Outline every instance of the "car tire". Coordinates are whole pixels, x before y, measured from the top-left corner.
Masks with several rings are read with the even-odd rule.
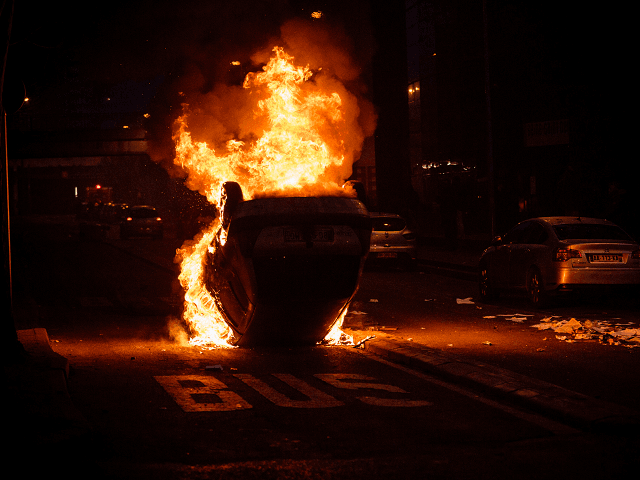
[[[486,302],[492,301],[497,299],[498,295],[497,291],[492,285],[492,283],[487,264],[484,263],[479,266],[479,293],[481,301]]]
[[[541,308],[548,304],[548,295],[545,290],[544,283],[540,270],[533,266],[529,271],[526,284],[528,298],[534,307]]]

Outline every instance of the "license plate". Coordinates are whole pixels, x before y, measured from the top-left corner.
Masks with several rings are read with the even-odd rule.
[[[397,258],[397,253],[393,252],[382,252],[377,254],[377,258]]]
[[[332,242],[334,237],[334,233],[332,228],[319,228],[312,231],[309,240],[315,242]],[[302,242],[307,241],[307,239],[301,230],[294,228],[284,228],[284,242]]]
[[[599,262],[604,263],[609,263],[622,262],[622,255],[612,254],[592,254],[590,262],[597,263]]]

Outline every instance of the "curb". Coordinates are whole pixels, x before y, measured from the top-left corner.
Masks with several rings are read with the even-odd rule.
[[[43,328],[32,328],[34,329],[17,330],[18,339],[23,346],[25,350],[33,359],[34,363],[42,365],[48,373],[56,392],[62,392],[68,395],[67,386],[67,382],[69,375],[69,363],[67,359],[54,351],[51,347],[47,331]]]
[[[35,447],[45,447],[50,450],[84,438],[91,430],[89,423],[75,406],[68,391],[67,384],[69,376],[69,360],[53,351],[46,329],[42,328],[25,329],[17,331],[18,340],[24,348],[26,354],[23,360],[5,367],[8,384],[8,400],[14,407],[18,421],[8,426],[15,438],[24,440]]]
[[[376,337],[362,342],[366,351],[394,363],[398,363],[423,372],[505,399],[583,430],[600,433],[613,433],[638,435],[640,424],[640,412],[566,389],[562,387],[468,358],[450,354],[444,355],[441,351],[411,342],[396,339],[376,331]]]

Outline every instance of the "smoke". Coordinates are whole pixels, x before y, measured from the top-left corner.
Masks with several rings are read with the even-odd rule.
[[[167,326],[169,337],[172,341],[179,346],[189,346],[189,335],[183,322],[178,319],[174,317],[169,317],[168,321]]]
[[[228,71],[225,80],[211,84],[200,71],[195,71],[180,82],[185,88],[180,93],[184,101],[182,115],[174,127],[175,141],[186,130],[190,137],[190,145],[206,142],[208,151],[227,151],[229,141],[251,145],[269,129],[272,118],[258,112],[258,105],[270,95],[268,80],[262,78],[263,66],[274,58],[274,47],[280,47],[292,58],[296,67],[308,67],[310,76],[300,87],[302,95],[313,95],[335,96],[339,102],[333,107],[325,105],[313,110],[316,117],[317,133],[327,146],[329,154],[345,160],[327,166],[321,182],[340,184],[351,176],[353,163],[359,159],[365,138],[373,134],[376,120],[373,106],[367,97],[367,87],[362,78],[362,66],[354,59],[352,42],[342,28],[311,20],[294,19],[283,23],[279,33],[253,52],[248,59],[229,60]],[[211,198],[213,188],[211,174],[203,174],[203,169],[190,165],[187,186]],[[236,172],[242,169],[242,165],[228,168],[243,177],[261,174],[258,172]],[[245,81],[241,86],[237,79]],[[218,180],[236,179],[227,177]],[[228,83],[230,79],[237,83]]]

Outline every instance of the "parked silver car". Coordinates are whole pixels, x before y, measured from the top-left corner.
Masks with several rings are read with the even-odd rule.
[[[576,217],[541,217],[524,221],[518,224],[502,237],[496,237],[490,247],[485,250],[480,259],[479,287],[481,299],[495,298],[500,290],[514,289],[526,291],[531,302],[537,306],[544,305],[550,294],[565,292],[580,288],[609,285],[640,285],[640,246],[621,228],[608,220]]]
[[[398,262],[401,266],[412,267],[415,263],[417,254],[416,239],[416,235],[408,226],[406,221],[402,216],[390,213],[374,212],[370,212],[372,227],[371,240],[369,257],[372,262],[379,261],[391,261]]]

